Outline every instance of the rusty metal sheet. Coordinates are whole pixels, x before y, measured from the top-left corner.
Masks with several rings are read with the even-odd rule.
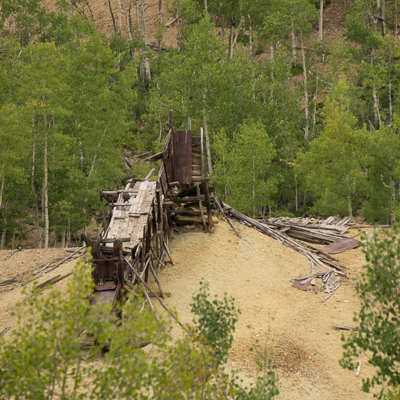
[[[328,245],[323,248],[323,251],[330,254],[336,254],[341,253],[354,248],[358,247],[358,242],[356,239],[352,238],[344,238],[346,239],[341,239]]]
[[[192,131],[175,131],[173,135],[173,181],[177,181],[182,184],[190,184],[192,181]]]
[[[308,282],[304,284],[302,284],[300,280],[298,280],[293,283],[292,287],[296,288],[303,291],[308,291],[312,289],[317,295],[318,293],[320,288],[316,285],[311,287],[312,288],[308,287],[311,285],[311,281]]]

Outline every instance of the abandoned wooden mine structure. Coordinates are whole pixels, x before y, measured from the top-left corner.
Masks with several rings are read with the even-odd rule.
[[[203,146],[203,137],[194,135],[190,128],[186,131],[174,131],[172,124],[172,115],[170,111],[169,128],[162,152],[148,158],[147,161],[162,161],[157,179],[150,179],[153,169],[145,179],[130,180],[123,190],[100,191],[103,216],[103,231],[98,237],[83,237],[86,244],[92,248],[93,275],[95,286],[92,304],[100,302],[114,306],[117,301],[122,301],[125,292],[133,292],[138,285],[142,284],[149,290],[147,283],[149,274],[153,275],[158,285],[160,297],[165,297],[157,275],[161,266],[165,266],[165,256],[173,263],[167,242],[174,237],[173,229],[178,225],[198,223],[203,225],[206,231],[213,232],[213,215],[219,214],[220,210],[212,209],[210,193],[214,189],[209,187],[209,180],[204,173]],[[148,293],[145,290],[144,294],[149,305],[153,309]]]
[[[172,126],[172,112],[170,112],[168,133],[160,153],[147,157],[145,161],[154,162],[161,161],[157,179],[150,179],[153,169],[145,179],[133,179],[128,182],[123,190],[100,191],[102,206],[104,228],[100,236],[87,238],[83,236],[86,245],[92,248],[95,288],[92,304],[100,302],[114,306],[117,301],[122,302],[124,293],[131,292],[137,295],[136,289],[141,285],[145,286],[144,295],[149,306],[154,311],[148,291],[166,308],[161,299],[165,297],[158,275],[160,268],[166,264],[166,256],[174,264],[168,247],[169,240],[174,237],[174,229],[178,230],[180,225],[201,224],[207,232],[212,232],[215,223],[223,217],[230,225],[237,236],[241,237],[231,222],[230,219],[255,229],[275,239],[305,256],[311,265],[311,275],[292,279],[293,287],[302,290],[310,290],[309,284],[316,293],[324,288],[326,293],[331,293],[339,287],[341,277],[347,277],[347,270],[329,252],[314,247],[304,242],[323,244],[337,243],[333,251],[340,252],[342,248],[350,248],[356,246],[358,242],[347,243],[350,239],[343,235],[348,229],[349,217],[335,223],[333,216],[322,222],[301,218],[274,218],[266,220],[256,220],[236,210],[224,203],[213,194],[214,188],[209,186],[209,180],[204,171],[203,142],[202,129],[197,137],[191,130],[191,120],[187,121],[190,128],[186,131],[175,131]],[[158,286],[159,296],[148,285],[149,273],[153,275]],[[125,157],[124,162],[128,169],[132,162]],[[321,279],[321,288],[316,283],[317,277]],[[339,243],[345,239],[344,245]]]

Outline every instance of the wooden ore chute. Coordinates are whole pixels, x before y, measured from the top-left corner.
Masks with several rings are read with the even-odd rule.
[[[192,131],[175,131],[172,127],[172,116],[170,112],[170,126],[161,152],[148,158],[148,162],[162,160],[157,179],[131,179],[122,190],[100,191],[103,216],[103,230],[99,236],[83,237],[86,245],[92,247],[93,278],[95,285],[92,303],[114,304],[124,301],[125,292],[137,292],[142,280],[147,286],[149,274],[153,275],[158,286],[161,297],[165,297],[157,275],[161,267],[166,265],[165,256],[173,263],[168,246],[169,240],[174,237],[174,229],[178,229],[178,225],[197,223],[202,224],[207,231],[211,232],[213,228],[213,216],[220,212],[211,208],[210,192],[214,190],[208,186],[209,179],[205,175],[203,169],[203,142],[202,133],[198,136],[193,136]],[[153,311],[149,295],[145,290],[145,298]]]

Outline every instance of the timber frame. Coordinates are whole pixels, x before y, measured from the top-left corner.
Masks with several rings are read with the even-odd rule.
[[[221,212],[211,201],[215,199],[209,195],[215,190],[209,187],[209,178],[204,175],[203,141],[202,132],[200,136],[194,136],[190,128],[186,131],[174,131],[172,124],[172,112],[170,111],[168,132],[161,152],[146,159],[148,162],[162,160],[157,179],[149,179],[153,171],[144,179],[131,179],[122,190],[110,190],[100,191],[103,217],[103,230],[99,236],[86,237],[82,236],[87,246],[92,248],[93,278],[95,286],[92,304],[99,302],[113,305],[123,301],[125,292],[135,292],[142,285],[149,289],[147,284],[150,272],[158,285],[160,297],[165,298],[164,293],[157,275],[161,267],[165,267],[166,257],[174,265],[168,246],[169,240],[174,237],[174,229],[179,231],[179,225],[200,223],[207,232],[212,232],[214,225],[213,215],[220,218]],[[151,309],[154,310],[146,289],[144,295]]]

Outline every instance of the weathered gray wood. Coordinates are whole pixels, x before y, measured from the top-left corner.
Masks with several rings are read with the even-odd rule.
[[[167,245],[166,244],[164,240],[163,239],[163,244],[165,249],[172,264],[172,265],[176,265],[175,264],[172,258],[169,250]]]
[[[356,327],[349,325],[338,323],[332,322],[332,324],[335,328],[345,330],[351,330],[356,329]]]
[[[128,266],[130,267],[135,275],[145,287],[148,291],[152,293],[157,300],[158,300],[160,304],[172,317],[175,321],[177,321],[180,326],[191,336],[191,334],[186,328],[177,318],[164,304],[158,295],[146,284],[138,273],[129,262],[126,258],[127,257],[123,257]],[[150,304],[149,298],[147,294],[146,300],[147,299],[149,303]]]
[[[229,219],[224,212],[224,211],[219,202],[213,195],[212,198],[214,202],[214,204],[216,204],[222,214],[222,215],[226,220],[232,228],[236,234],[239,238],[243,238],[241,236],[236,230],[232,224]]]

